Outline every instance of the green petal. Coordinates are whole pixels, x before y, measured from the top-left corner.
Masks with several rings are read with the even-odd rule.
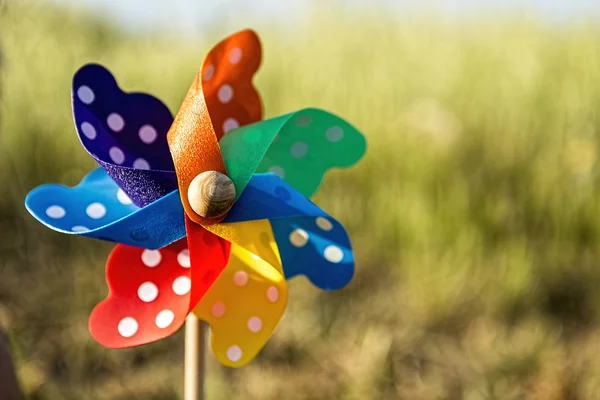
[[[365,137],[351,125],[339,117],[319,109],[304,109],[296,112],[235,129],[227,133],[220,141],[221,152],[229,175],[235,186],[238,198],[248,183],[253,173],[273,172],[281,177],[288,183],[307,197],[311,197],[318,189],[327,170],[337,167],[342,168],[355,164],[363,155],[366,149]]]

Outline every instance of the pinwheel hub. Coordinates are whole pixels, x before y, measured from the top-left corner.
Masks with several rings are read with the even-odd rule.
[[[199,174],[192,180],[188,189],[188,200],[192,209],[199,215],[206,218],[217,218],[222,216],[230,210],[235,200],[236,193],[234,185],[231,179],[225,174],[215,171],[206,171]]]

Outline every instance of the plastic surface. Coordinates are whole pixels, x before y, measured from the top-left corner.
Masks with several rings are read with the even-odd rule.
[[[113,76],[102,66],[91,64],[79,69],[73,80],[73,114],[81,143],[102,167],[90,172],[75,188],[52,184],[33,189],[26,198],[26,207],[35,218],[56,231],[118,242],[107,262],[108,297],[93,310],[89,325],[93,337],[107,347],[131,347],[159,340],[177,331],[191,311],[212,326],[211,347],[219,362],[235,368],[248,363],[263,347],[285,312],[288,294],[286,280],[302,274],[318,287],[328,290],[343,288],[354,274],[354,258],[349,238],[342,225],[308,199],[318,189],[328,169],[352,166],[366,151],[366,140],[354,127],[337,116],[318,109],[306,109],[263,121],[261,100],[251,81],[261,62],[260,42],[255,33],[246,29],[231,36],[211,49],[174,119],[161,101],[147,94],[122,92]],[[228,174],[236,188],[236,201],[226,217],[210,219],[197,216],[188,204],[187,191],[192,178],[209,169]]]

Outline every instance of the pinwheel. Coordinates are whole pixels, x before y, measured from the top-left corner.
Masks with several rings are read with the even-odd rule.
[[[26,198],[26,207],[35,218],[55,231],[117,242],[108,259],[106,273],[110,295],[92,311],[89,324],[91,335],[105,347],[120,348],[146,344],[168,336],[179,329],[190,312],[211,326],[211,348],[219,362],[235,368],[248,363],[264,346],[285,311],[287,299],[287,279],[303,274],[320,289],[332,290],[344,287],[354,275],[354,259],[348,235],[340,223],[308,199],[318,188],[327,170],[352,166],[361,158],[367,146],[364,137],[349,123],[320,109],[305,109],[263,121],[261,100],[251,81],[261,62],[260,41],[254,32],[246,29],[227,38],[210,51],[174,119],[165,104],[148,94],[123,92],[110,72],[100,65],[86,64],[74,75],[72,90],[73,115],[81,144],[101,167],[93,170],[74,188],[50,183],[33,189]]]

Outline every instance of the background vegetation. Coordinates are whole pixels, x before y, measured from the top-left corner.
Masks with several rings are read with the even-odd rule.
[[[596,23],[555,26],[528,18],[475,19],[456,23],[426,13],[393,17],[371,14],[356,15],[323,8],[292,28],[266,24],[256,27],[263,38],[266,58],[256,80],[269,117],[307,106],[322,107],[346,117],[368,135],[369,153],[359,166],[329,174],[316,201],[347,225],[357,252],[357,277],[345,290],[322,294],[301,278],[291,281],[290,306],[274,337],[254,362],[239,370],[224,368],[209,357],[208,399],[541,399],[600,399],[600,167],[597,158],[600,135],[600,26]],[[125,89],[153,92],[175,111],[206,51],[223,35],[246,26],[240,19],[200,40],[181,40],[174,37],[127,34],[93,16],[69,12],[39,2],[17,1],[0,6],[1,84],[0,161],[0,324],[9,338],[23,386],[31,399],[174,399],[182,397],[183,332],[155,344],[128,350],[106,350],[90,338],[86,322],[92,307],[106,295],[103,264],[112,244],[62,236],[45,229],[26,213],[22,202],[28,190],[47,181],[75,184],[94,164],[78,143],[72,123],[69,96],[71,76],[80,65],[93,60],[109,66]]]

